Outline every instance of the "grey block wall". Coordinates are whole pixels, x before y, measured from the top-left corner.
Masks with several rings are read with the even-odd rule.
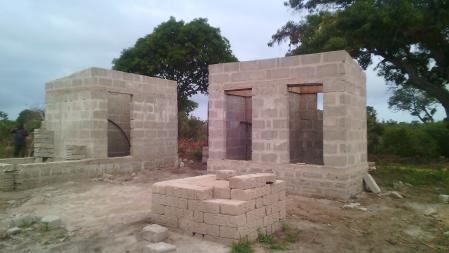
[[[350,194],[355,194],[362,189],[361,175],[367,171],[366,112],[366,78],[364,72],[346,51],[336,51],[316,54],[304,55],[281,58],[232,63],[218,64],[209,66],[209,156],[208,165],[220,161],[229,161],[229,168],[232,168],[231,160],[226,160],[226,147],[227,143],[226,132],[226,103],[228,98],[225,94],[226,90],[252,89],[252,163],[270,163],[291,168],[291,150],[289,93],[286,85],[296,85],[321,84],[323,88],[322,140],[322,157],[325,170],[337,170],[350,171],[351,182],[344,187]],[[300,188],[290,188],[295,189],[295,193],[302,194]],[[300,172],[305,169],[298,165],[296,169]],[[353,183],[357,187],[349,187]]]
[[[108,116],[123,123],[120,117],[127,118],[128,116],[125,111],[118,112],[117,107],[124,108],[126,104],[115,105],[116,102],[121,103],[126,100],[116,98],[110,94],[122,94],[130,98],[129,127],[129,136],[131,143],[131,156],[136,159],[144,161],[146,167],[174,166],[177,162],[177,99],[176,82],[162,79],[98,68],[89,68],[66,77],[46,83],[46,115],[45,128],[54,132],[54,140],[56,160],[64,160],[65,146],[70,145],[86,146],[86,158],[108,158]],[[118,142],[112,141],[111,146]]]

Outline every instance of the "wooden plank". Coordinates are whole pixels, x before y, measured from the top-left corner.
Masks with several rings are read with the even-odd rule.
[[[242,89],[238,90],[226,90],[225,93],[227,95],[239,96],[244,97],[249,97],[253,96],[252,93],[252,89]]]
[[[300,94],[312,94],[321,93],[323,92],[323,88],[322,85],[306,85],[302,86],[289,86],[288,89],[289,92]]]

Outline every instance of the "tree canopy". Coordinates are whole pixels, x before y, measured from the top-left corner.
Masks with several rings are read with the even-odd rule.
[[[7,120],[8,118],[8,114],[6,112],[0,111],[0,120]]]
[[[390,108],[396,111],[402,110],[403,111],[407,111],[413,116],[418,117],[421,122],[425,123],[434,121],[433,117],[436,112],[436,100],[430,97],[426,96],[426,94],[421,91],[414,88],[396,88],[398,87],[392,89],[393,95],[389,98],[388,103]]]
[[[199,93],[207,94],[208,84],[208,65],[219,63],[237,61],[237,59],[232,53],[229,41],[221,35],[219,28],[212,27],[208,24],[207,19],[201,18],[195,19],[188,23],[171,17],[167,22],[162,23],[154,29],[154,31],[142,38],[138,39],[134,46],[123,50],[120,57],[113,60],[113,69],[128,72],[174,80],[178,82],[178,105],[179,111],[189,112],[196,107],[188,98],[193,95]]]
[[[32,108],[22,110],[19,114],[16,120],[17,123],[22,124],[23,124],[25,128],[31,131],[35,129],[40,128],[41,124],[41,123],[44,119],[44,110],[40,108],[36,107],[32,107]]]
[[[384,77],[388,83],[401,87],[418,89],[428,97],[436,99],[444,108],[447,116],[449,115],[449,0],[433,0],[429,1],[415,0],[290,0],[284,4],[297,11],[299,16],[303,10],[308,14],[298,22],[290,21],[273,35],[269,46],[289,39],[290,46],[289,55],[319,52],[333,50],[347,50],[360,64],[365,70],[373,61],[373,57],[378,56],[382,59],[376,67],[378,74]]]

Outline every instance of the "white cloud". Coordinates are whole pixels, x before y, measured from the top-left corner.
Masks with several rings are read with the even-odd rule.
[[[44,104],[44,83],[78,70],[92,66],[110,68],[112,59],[119,56],[122,49],[133,46],[136,40],[152,32],[155,26],[167,20],[171,16],[188,21],[198,17],[208,18],[210,24],[221,29],[222,34],[229,39],[234,53],[241,60],[249,60],[284,56],[287,49],[285,45],[271,47],[266,46],[272,34],[286,22],[299,19],[279,1],[262,0],[244,1],[235,0],[225,1],[208,1],[204,0],[188,1],[147,1],[143,0],[127,1],[112,0],[82,1],[30,1],[5,1],[0,9],[0,93],[0,110],[8,112],[11,118],[15,118],[20,111],[30,106]],[[387,98],[385,82],[369,69],[368,74],[368,103],[377,109],[381,119],[396,118],[400,120],[408,120],[413,119],[406,113],[395,114],[388,110],[386,103]],[[207,113],[207,96],[197,95],[193,99],[199,103],[200,107],[195,114],[204,118]]]

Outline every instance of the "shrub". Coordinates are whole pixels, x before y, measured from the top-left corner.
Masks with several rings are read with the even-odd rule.
[[[244,241],[240,241],[236,243],[237,242],[233,242],[231,246],[231,252],[234,253],[253,253],[254,251],[250,242],[245,240]]]
[[[196,148],[198,149],[193,150],[191,154],[192,158],[197,161],[201,161],[202,159],[202,149],[200,148]]]
[[[449,130],[447,127],[445,122],[441,121],[441,122],[422,124],[422,128],[432,139],[436,141],[438,148],[438,153],[442,156],[449,158]]]
[[[181,139],[191,139],[197,141],[203,141],[207,139],[207,126],[205,122],[198,118],[193,116],[189,116],[186,114],[182,112],[178,114],[178,132],[179,136],[177,136]]]
[[[395,155],[403,157],[412,157],[420,160],[431,159],[440,156],[440,150],[437,141],[422,128],[418,125],[414,125],[401,123],[402,124],[386,125],[385,132],[382,137],[380,153],[388,155]]]
[[[277,250],[284,250],[288,249],[288,246],[289,242],[280,237],[276,237],[272,235],[265,233],[261,231],[258,231],[258,242],[264,245],[270,249]]]

